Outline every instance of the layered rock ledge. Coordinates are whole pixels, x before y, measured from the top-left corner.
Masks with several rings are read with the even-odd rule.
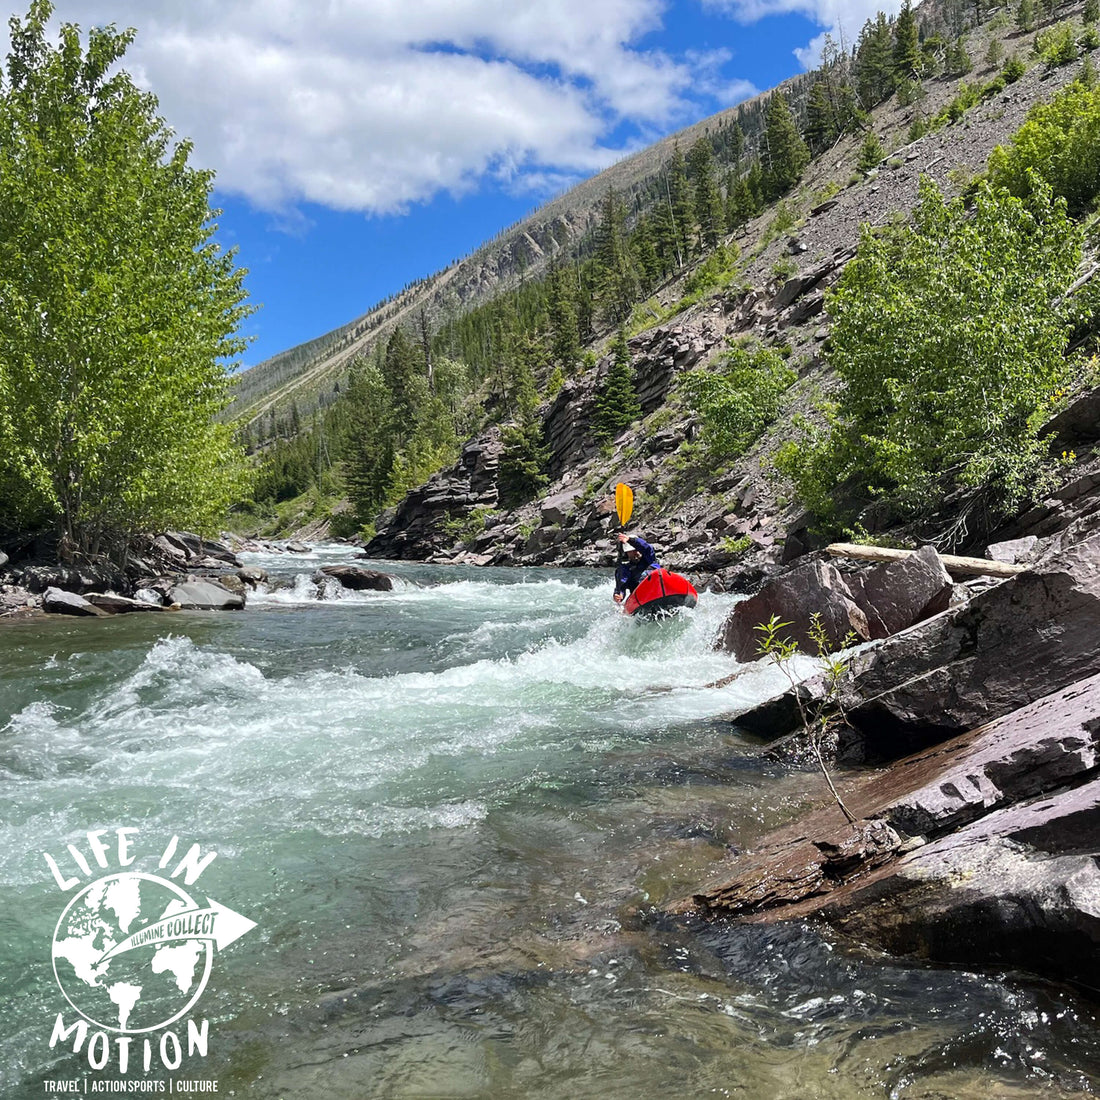
[[[762,839],[690,898],[673,907],[677,913],[757,922],[815,918],[880,949],[953,965],[1019,967],[1042,975],[1100,989],[1100,537],[1094,536],[1051,554],[1014,578],[856,655],[842,700],[850,723],[840,741],[850,758],[894,761],[883,769],[840,771],[834,779],[858,820],[850,827],[832,802]]]

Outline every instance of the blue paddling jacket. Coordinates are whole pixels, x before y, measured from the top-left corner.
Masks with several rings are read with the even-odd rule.
[[[636,562],[625,558],[616,568],[615,593],[628,593],[633,591],[649,571],[660,568],[655,551],[645,540],[639,537],[630,537],[627,541],[627,547],[639,551],[640,557]]]

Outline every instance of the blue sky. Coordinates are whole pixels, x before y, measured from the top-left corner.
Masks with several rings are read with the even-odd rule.
[[[124,64],[141,84],[156,93],[167,122],[195,143],[192,163],[215,170],[220,240],[238,248],[253,302],[263,307],[244,326],[253,341],[243,361],[251,365],[351,320],[410,281],[437,271],[572,184],[630,152],[775,84],[812,64],[822,34],[842,30],[851,40],[870,13],[899,6],[874,0],[55,0],[56,18],[86,26],[112,22],[139,31]]]

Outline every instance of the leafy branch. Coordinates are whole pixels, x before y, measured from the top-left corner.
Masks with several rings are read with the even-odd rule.
[[[834,783],[825,761],[823,744],[836,721],[846,721],[840,701],[840,690],[848,665],[848,661],[829,652],[831,647],[820,613],[816,612],[811,617],[809,635],[817,650],[816,658],[821,670],[821,690],[815,699],[801,689],[801,681],[791,668],[790,661],[799,651],[797,643],[779,632],[793,624],[780,621],[774,613],[767,622],[758,624],[754,629],[760,634],[757,653],[768,658],[783,674],[790,684],[802,728],[832,795],[849,825],[854,825],[857,820],[845,804]],[[843,640],[841,648],[846,648],[856,641],[854,633],[850,632]]]

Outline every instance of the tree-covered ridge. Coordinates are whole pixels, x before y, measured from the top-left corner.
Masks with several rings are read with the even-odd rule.
[[[553,396],[564,382],[595,362],[583,352],[622,325],[632,332],[660,314],[651,296],[690,269],[685,289],[695,296],[736,276],[737,249],[723,242],[767,206],[794,189],[811,158],[829,151],[845,133],[865,134],[862,168],[872,170],[886,154],[870,123],[870,109],[889,96],[914,96],[921,80],[958,71],[966,50],[959,33],[974,19],[972,6],[947,4],[931,9],[931,21],[921,25],[908,6],[894,21],[881,14],[868,22],[848,52],[827,40],[819,68],[791,86],[741,106],[684,150],[676,145],[667,161],[628,192],[606,189],[590,231],[572,247],[562,240],[550,264],[479,306],[433,315],[422,308],[404,327],[409,341],[419,349],[416,373],[426,383],[430,356],[456,364],[457,378],[449,423],[424,413],[435,424],[430,447],[416,434],[378,428],[388,418],[379,410],[355,441],[355,432],[342,434],[339,458],[361,466],[366,451],[375,467],[367,493],[361,475],[349,489],[360,521],[401,496],[410,477],[427,471],[434,455],[444,463],[454,459],[462,434],[494,422],[507,426],[506,469],[524,472],[506,489],[509,505],[537,492],[544,481],[545,446],[529,402],[516,397],[522,391],[542,401]],[[272,460],[284,468],[289,444],[266,445]],[[371,358],[384,385],[383,348],[377,346]],[[310,483],[309,463],[299,462],[299,492]],[[958,115],[946,113],[922,122],[923,127],[947,124]],[[261,424],[253,427],[254,444],[265,447]],[[347,385],[340,400],[354,400]],[[377,392],[370,403],[382,405]]]
[[[92,27],[85,52],[77,26],[63,23],[57,46],[45,37],[52,6],[45,0],[34,0],[26,19],[11,19],[11,49],[0,85],[0,530],[58,530],[67,550],[94,552],[124,543],[129,534],[170,524],[209,528],[249,483],[230,427],[214,420],[229,398],[225,364],[244,349],[236,328],[248,311],[240,268],[212,241],[211,174],[189,167],[190,143],[177,142],[158,114],[156,101],[117,67],[134,33]]]

